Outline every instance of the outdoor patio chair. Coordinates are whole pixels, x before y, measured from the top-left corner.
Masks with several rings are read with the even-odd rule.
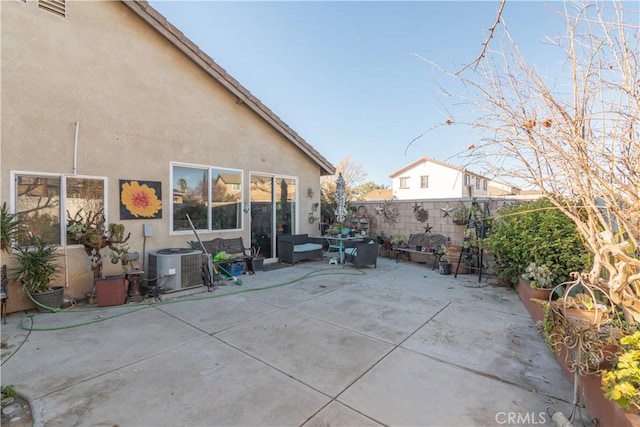
[[[379,245],[372,240],[368,242],[359,242],[355,244],[353,248],[345,248],[345,252],[348,257],[348,261],[352,263],[355,267],[368,266],[372,265],[377,269],[377,260],[379,249]]]

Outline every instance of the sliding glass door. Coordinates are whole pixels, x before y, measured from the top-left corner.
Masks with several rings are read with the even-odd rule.
[[[251,246],[260,248],[260,254],[267,258],[273,258],[277,256],[276,248],[277,236],[284,235],[297,234],[296,213],[297,188],[295,179],[280,176],[251,174]]]

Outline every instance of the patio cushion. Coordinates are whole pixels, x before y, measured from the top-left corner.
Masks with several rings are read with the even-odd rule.
[[[322,245],[317,243],[306,243],[302,244],[298,244],[294,245],[293,252],[295,253],[299,253],[317,250],[322,249]]]

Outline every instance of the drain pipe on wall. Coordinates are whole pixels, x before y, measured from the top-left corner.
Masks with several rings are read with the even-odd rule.
[[[77,120],[75,123],[74,143],[73,160],[73,164],[72,175],[77,175],[77,163],[78,143],[79,127],[79,123]]]
[[[77,163],[78,143],[79,127],[79,123],[77,120],[75,123],[74,137],[73,158],[73,163],[71,176],[77,175]],[[64,251],[65,275],[65,287],[69,287],[68,251],[67,249],[68,245],[65,240]]]

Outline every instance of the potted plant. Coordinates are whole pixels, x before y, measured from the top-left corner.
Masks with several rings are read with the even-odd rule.
[[[249,273],[251,274],[257,271],[262,271],[264,264],[264,257],[260,253],[260,247],[256,246],[251,248],[251,269]]]
[[[13,242],[18,239],[18,234],[22,229],[20,220],[17,214],[11,214],[8,210],[6,203],[4,201],[0,209],[0,249],[10,255]],[[0,290],[0,297],[2,300],[3,308],[6,308],[6,298],[8,298],[8,293],[7,266],[2,263],[1,270],[2,287]]]
[[[103,209],[101,208],[94,211],[87,211],[80,209],[73,218],[67,211],[67,234],[71,240],[83,245],[91,263],[94,279],[99,279],[103,277],[103,255],[102,250],[108,247],[111,251],[110,256],[111,260],[119,261],[123,262],[124,266],[128,265],[128,247],[126,244],[130,237],[130,232],[125,237],[125,227],[121,224],[112,224],[106,225]]]
[[[603,318],[608,315],[608,310],[607,306],[597,301],[593,296],[583,293],[577,293],[572,296],[566,295],[561,306],[563,315],[569,324],[578,329],[587,329],[591,326],[602,322]]]
[[[112,223],[107,226],[105,219],[103,208],[99,208],[95,210],[87,210],[81,209],[72,217],[67,211],[67,234],[70,241],[82,244],[91,264],[94,281],[94,289],[85,295],[90,302],[94,296],[98,306],[110,306],[124,304],[126,299],[126,280],[125,273],[130,266],[128,241],[130,237],[130,232],[125,236],[125,225]],[[121,263],[123,270],[122,274],[104,277],[103,271],[104,249],[110,249],[108,256],[113,264]]]
[[[462,205],[458,207],[451,212],[452,222],[458,225],[466,225],[468,222],[469,214],[469,210],[464,204],[460,204]]]
[[[2,250],[9,254],[11,250],[13,241],[16,240],[21,229],[21,224],[18,215],[9,213],[6,203],[4,201],[0,209],[0,250]]]
[[[336,236],[342,233],[343,226],[339,223],[332,223],[329,227],[327,231],[327,233],[331,236]]]
[[[451,272],[451,261],[449,257],[448,249],[446,245],[442,245],[438,263],[439,267],[439,273],[443,275],[449,275]]]
[[[640,413],[640,331],[630,335],[626,336],[620,339],[621,350],[611,370],[604,371],[601,379],[601,383],[605,398],[615,401],[619,405],[626,411]]]
[[[534,261],[527,266],[527,267],[521,277],[523,279],[522,284],[529,287],[531,290],[531,297],[541,300],[548,300],[555,286],[552,272],[547,265],[537,265]]]
[[[57,262],[58,255],[56,246],[52,245],[48,245],[38,238],[34,238],[32,247],[14,247],[17,266],[13,272],[14,279],[22,284],[23,288],[36,304],[38,310],[42,312],[53,311],[60,308],[63,302],[63,286],[55,286],[51,284],[52,280],[60,270],[61,266]]]
[[[403,235],[399,233],[396,234],[390,237],[390,242],[393,248],[401,247],[406,244],[406,237]]]

